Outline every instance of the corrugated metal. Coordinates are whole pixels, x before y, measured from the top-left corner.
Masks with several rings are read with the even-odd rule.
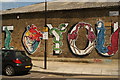
[[[100,7],[106,7],[113,6],[117,6],[120,4],[117,2],[49,2],[47,3],[48,5],[47,4],[48,8],[46,9],[51,10],[59,10],[74,9],[89,8]],[[45,7],[44,9],[45,4],[43,3],[37,3],[39,4],[35,4],[23,7],[11,9],[12,10],[5,10],[0,12],[0,14],[5,14],[20,13],[35,12],[40,11],[44,11]]]

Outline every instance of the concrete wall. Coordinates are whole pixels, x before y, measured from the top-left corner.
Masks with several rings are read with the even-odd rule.
[[[52,53],[53,42],[52,41],[53,36],[49,36],[49,38],[47,42],[47,52],[49,57],[70,57],[77,58],[75,57],[82,58],[103,58],[107,59],[118,58],[118,53],[111,57],[104,57],[98,54],[98,53],[95,48],[93,50],[89,55],[85,56],[75,56],[71,51],[69,48],[68,42],[67,39],[67,35],[70,30],[72,26],[79,22],[83,22],[90,23],[95,32],[95,25],[98,20],[98,19],[102,19],[105,23],[108,22],[115,21],[113,22],[118,22],[118,16],[109,16],[109,11],[118,10],[118,7],[109,7],[107,8],[101,8],[83,9],[70,10],[52,11],[48,11],[47,14],[47,23],[52,24],[54,28],[55,27],[59,27],[57,26],[61,23],[68,23],[67,31],[64,33],[63,34],[63,38],[62,43],[63,41],[63,46],[61,47],[62,51],[62,54],[60,55],[54,55],[54,56],[50,53]],[[13,25],[14,27],[14,31],[12,33],[12,39],[11,46],[14,46],[16,50],[17,49],[25,50],[21,41],[22,39],[23,31],[24,33],[25,29],[28,25],[34,24],[39,28],[37,29],[42,30],[45,22],[44,16],[44,12],[33,12],[35,13],[31,13],[15,14],[5,15],[1,16],[3,17],[2,21],[2,25]],[[81,29],[79,32],[80,35],[79,36],[76,42],[76,46],[80,49],[84,49],[85,48],[87,44],[87,40],[86,35],[87,31],[85,29]],[[40,45],[36,52],[32,55],[30,56],[43,56],[44,54],[44,49],[45,43],[44,45],[44,40],[42,40]],[[107,47],[110,43],[111,28],[109,27],[105,27],[106,29],[106,40],[105,44]],[[2,38],[3,44],[4,42],[4,33],[2,33],[3,37]],[[20,16],[20,19],[15,18],[18,16]]]

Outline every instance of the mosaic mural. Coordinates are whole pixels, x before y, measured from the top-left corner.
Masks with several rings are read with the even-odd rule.
[[[61,54],[62,53],[62,49],[61,51],[60,46],[64,45],[63,44],[61,40],[63,39],[63,37],[62,33],[66,32],[66,28],[68,25],[68,23],[63,23],[59,25],[58,28],[52,27],[52,25],[51,24],[47,24],[47,26],[48,26],[50,30],[50,34],[55,36],[53,39],[53,41],[55,45],[53,47],[54,52],[55,50],[55,54]]]
[[[69,34],[68,32],[68,40],[70,48],[74,54],[79,55],[85,55],[90,53],[95,46],[95,39],[96,37],[92,28],[92,25],[88,23],[82,22],[80,22],[74,26],[70,32]],[[76,41],[78,37],[78,32],[81,27],[82,29],[82,27],[86,28],[88,32],[87,37],[87,38],[89,41],[88,46],[83,50],[79,50],[81,49],[77,48],[76,43]]]
[[[5,44],[4,45],[5,49],[11,49],[10,45],[11,39],[11,32],[7,29],[9,28],[5,27],[5,34],[6,32],[5,40]]]
[[[23,43],[25,48],[29,54],[33,54],[35,52],[39,45],[41,41],[42,36],[43,37],[42,33],[38,30],[37,31],[37,27],[33,24],[32,25],[28,25],[26,30],[23,36]]]
[[[118,50],[118,44],[119,36],[120,28],[118,26],[118,22],[113,23],[113,29],[114,29],[110,39],[111,40],[111,44],[110,45],[106,47],[104,46],[105,40],[105,30],[106,32],[103,21],[98,21],[97,24],[97,29],[96,27],[97,31],[97,35],[96,44],[96,48],[100,54],[104,55],[105,56],[111,56],[115,54]]]
[[[110,38],[110,43],[112,43],[108,46],[104,46],[105,42],[105,34],[106,36],[105,30],[106,32],[105,26],[103,21],[98,21],[96,25],[96,29],[97,33],[95,36],[95,34],[91,24],[83,22],[80,22],[78,23],[74,26],[70,30],[67,36],[68,44],[73,54],[80,56],[82,56],[90,54],[93,49],[94,49],[95,47],[99,54],[100,54],[104,56],[112,56],[117,53],[118,50],[119,36],[120,29],[118,25],[118,22],[114,22],[114,23],[110,25],[113,25],[108,27],[112,28],[113,26],[113,31]],[[41,38],[43,38],[43,34],[39,31],[38,31],[36,26],[33,23],[31,26],[27,26],[27,30],[25,32],[23,36],[23,42],[24,46],[28,53],[33,54],[35,52],[39,45],[41,41]],[[58,27],[54,27],[50,24],[47,24],[47,26],[49,29],[49,34],[54,36],[53,38],[54,46],[53,44],[53,49],[54,53],[52,54],[61,54],[62,52],[61,48],[63,44],[62,39],[63,39],[63,35],[62,33],[66,32],[66,29],[68,25],[68,23],[64,23],[60,24]],[[84,28],[88,31],[87,32],[86,36],[88,40],[88,44],[85,46],[88,46],[84,49],[79,49],[76,45],[76,40],[77,40],[79,35],[78,33],[80,29],[81,29]],[[82,41],[82,38],[81,39]]]

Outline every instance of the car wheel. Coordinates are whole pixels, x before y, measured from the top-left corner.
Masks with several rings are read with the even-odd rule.
[[[15,71],[13,67],[9,65],[7,67],[6,65],[5,71],[6,75],[10,76],[15,74]]]

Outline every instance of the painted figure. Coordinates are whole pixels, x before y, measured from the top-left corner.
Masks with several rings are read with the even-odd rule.
[[[11,47],[10,48],[11,36],[11,32],[6,28],[8,27],[5,27],[5,31],[6,35],[4,47],[6,48],[4,49],[10,49]]]
[[[97,35],[96,44],[96,48],[100,54],[104,55],[105,56],[113,56],[118,50],[119,36],[120,28],[118,26],[118,22],[114,23],[113,26],[114,31],[113,32],[111,36],[111,40],[110,38],[111,42],[111,44],[110,45],[106,47],[104,46],[105,40],[104,35],[105,37],[105,30],[104,23],[102,21],[98,21],[97,24],[97,29],[96,27],[97,31]]]
[[[97,49],[99,53],[107,53],[108,51],[107,47],[104,46],[105,38],[105,30],[104,23],[102,21],[98,21],[97,24],[98,25],[96,29],[97,29],[97,36],[96,43],[97,41],[96,45],[96,49]]]

